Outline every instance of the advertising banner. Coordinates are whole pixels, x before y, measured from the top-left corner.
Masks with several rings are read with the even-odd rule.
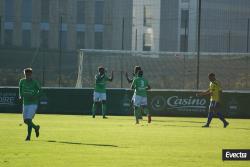
[[[21,104],[18,99],[18,89],[14,88],[1,88],[0,91],[0,112],[5,112],[9,113],[14,112],[21,112],[21,107],[20,103]]]
[[[153,115],[161,115],[186,116],[203,116],[207,114],[207,110],[209,105],[209,99],[205,97],[196,97],[195,92],[181,91],[150,91],[149,94],[149,104]]]
[[[196,91],[188,90],[150,90],[148,93],[148,108],[150,109],[150,113],[154,116],[179,116],[202,117],[207,116],[209,104],[210,102],[209,97],[196,97]],[[82,114],[86,115],[91,114],[91,112],[93,101],[93,89],[87,88],[83,89],[67,88],[43,88],[43,89],[39,104],[38,113],[49,114]],[[226,117],[239,118],[250,118],[250,105],[249,101],[250,97],[250,92],[245,91],[243,92],[224,91],[220,106],[220,110]],[[133,115],[133,106],[131,102],[133,91],[129,89],[107,89],[107,113],[110,115]],[[0,87],[0,112],[5,113],[22,113],[22,103],[18,99],[18,88],[12,88]],[[100,105],[97,111],[97,114],[101,114]]]

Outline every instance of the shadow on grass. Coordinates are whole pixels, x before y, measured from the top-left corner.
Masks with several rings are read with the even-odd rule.
[[[99,147],[97,146],[102,147],[119,147],[116,145],[103,144],[99,144],[85,143],[75,142],[61,141],[50,140],[46,140],[43,142],[56,143],[68,144],[75,145],[83,145],[92,146],[96,146]]]
[[[245,130],[250,130],[250,128],[232,128],[230,129],[234,129]]]
[[[195,123],[199,124],[202,123],[206,123],[203,121],[204,122],[198,121],[186,121],[172,120],[152,120],[155,122],[180,122],[191,123]]]
[[[164,125],[162,126],[176,127],[181,127],[188,128],[192,127],[197,128],[207,129],[212,128],[219,128],[221,127],[216,127],[203,128],[200,126],[190,126],[176,125]],[[226,128],[227,129],[231,129],[244,130],[250,130],[250,128]],[[224,129],[223,127],[220,128],[223,128]]]
[[[163,126],[176,127],[184,127],[188,128],[192,127],[197,128],[201,128],[201,126],[191,126],[177,125],[163,125]]]

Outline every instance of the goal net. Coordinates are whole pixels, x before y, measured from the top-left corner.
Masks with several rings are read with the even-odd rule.
[[[78,55],[78,75],[76,85],[77,88],[86,87],[93,87],[94,83],[94,77],[97,72],[98,66],[104,66],[107,71],[107,74],[110,75],[111,71],[114,71],[114,80],[106,86],[113,88],[129,88],[130,86],[126,79],[125,75],[126,71],[131,79],[134,67],[135,66],[141,66],[144,73],[144,77],[148,80],[152,88],[157,89],[196,89],[197,85],[197,80],[199,80],[199,89],[206,89],[208,85],[208,80],[207,75],[212,72],[216,74],[216,78],[222,82],[224,89],[246,89],[250,87],[250,54],[240,53],[201,53],[200,57],[199,66],[197,63],[197,55],[193,52],[143,52],[133,51],[111,50],[80,49]],[[197,66],[199,70],[197,73]]]

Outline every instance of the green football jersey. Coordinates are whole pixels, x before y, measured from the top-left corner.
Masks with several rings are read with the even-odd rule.
[[[135,94],[141,96],[146,97],[147,95],[147,93],[148,81],[142,77],[136,77],[133,82],[132,85],[133,88],[135,88]]]
[[[95,77],[95,92],[104,93],[106,93],[106,83],[109,79],[105,74],[102,78],[98,73]]]
[[[40,87],[39,83],[35,80],[31,79],[33,80],[28,80],[24,78],[19,81],[19,94],[22,98],[23,100],[23,104],[25,105],[34,104],[38,104],[40,92]]]

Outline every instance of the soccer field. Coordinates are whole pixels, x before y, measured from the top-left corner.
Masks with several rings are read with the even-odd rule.
[[[36,139],[33,131],[31,142],[24,141],[26,134],[26,126],[22,122],[22,114],[0,114],[0,166],[21,167],[39,167],[43,166],[50,167],[67,167],[82,166],[89,167],[93,166],[112,167],[127,167],[131,166],[136,167],[156,167],[179,166],[187,167],[202,166],[206,167],[237,166],[250,166],[250,161],[222,161],[222,149],[245,149],[250,148],[250,120],[236,119],[228,119],[230,123],[229,127],[224,129],[221,122],[217,119],[212,120],[211,128],[200,128],[207,118],[188,118],[166,117],[153,117],[153,124],[147,124],[146,120],[139,125],[135,125],[134,118],[125,116],[121,117],[115,116],[111,116],[107,119],[102,119],[99,115],[94,119],[89,116],[53,115],[47,115],[37,114],[33,121],[41,126],[40,137]]]

